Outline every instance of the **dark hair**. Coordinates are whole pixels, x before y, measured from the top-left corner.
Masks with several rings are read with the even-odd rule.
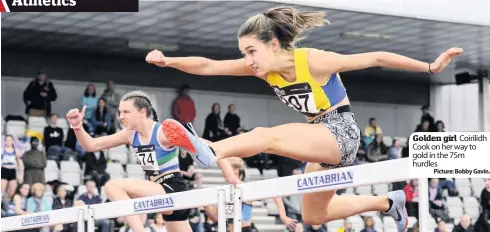
[[[138,110],[145,109],[146,109],[147,118],[151,116],[149,115],[153,115],[153,120],[158,122],[158,117],[155,109],[150,99],[144,92],[140,91],[133,91],[129,93],[128,93],[122,97],[122,101],[126,101],[132,99],[134,100],[134,105]]]
[[[268,42],[275,38],[279,40],[281,48],[289,50],[295,48],[295,43],[305,38],[307,36],[300,37],[304,32],[313,28],[323,26],[327,23],[330,23],[325,19],[326,13],[322,11],[300,11],[291,7],[279,7],[275,8],[272,8],[263,13],[251,17],[242,24],[237,34],[239,38],[248,35],[256,35],[258,39],[264,42]]]
[[[88,84],[84,92],[84,97],[95,97],[96,95],[96,90],[94,84],[90,83],[91,84]],[[92,95],[89,95],[89,88],[91,85],[94,89],[94,91]]]

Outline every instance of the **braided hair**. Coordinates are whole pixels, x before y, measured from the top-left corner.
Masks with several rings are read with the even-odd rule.
[[[158,118],[157,113],[154,107],[153,106],[152,102],[147,94],[142,91],[133,91],[124,95],[121,100],[125,101],[133,99],[134,101],[134,105],[138,110],[145,109],[146,109],[147,118],[153,115],[153,120],[158,122]]]

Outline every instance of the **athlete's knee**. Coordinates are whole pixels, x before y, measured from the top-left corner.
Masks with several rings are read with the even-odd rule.
[[[110,195],[112,191],[116,190],[121,188],[121,180],[116,180],[112,179],[108,181],[107,181],[104,186],[104,191],[106,195]]]
[[[326,212],[319,212],[311,210],[307,211],[305,209],[302,213],[302,218],[304,223],[310,225],[320,225],[326,222]]]

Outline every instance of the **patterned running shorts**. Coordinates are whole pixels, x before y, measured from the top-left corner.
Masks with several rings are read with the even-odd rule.
[[[310,123],[318,124],[321,123],[328,128],[335,138],[340,149],[341,153],[341,162],[338,164],[333,164],[321,163],[321,166],[327,168],[336,168],[350,166],[355,160],[360,143],[360,131],[355,120],[354,114],[351,112],[344,112],[340,113],[336,113],[328,114]]]

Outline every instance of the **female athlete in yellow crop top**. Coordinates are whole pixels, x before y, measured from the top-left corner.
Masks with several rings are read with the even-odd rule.
[[[359,147],[360,134],[349,105],[349,101],[339,77],[340,72],[378,66],[423,72],[437,73],[444,69],[452,59],[463,52],[461,48],[452,48],[444,52],[432,63],[421,62],[407,57],[387,52],[374,52],[349,55],[345,55],[314,49],[295,49],[294,44],[303,32],[312,28],[323,26],[326,21],[324,12],[301,12],[293,8],[275,8],[251,17],[238,30],[239,48],[245,58],[234,60],[217,61],[201,57],[166,57],[159,51],[155,50],[147,54],[146,61],[161,67],[172,67],[188,73],[200,75],[256,76],[268,82],[282,101],[293,109],[302,113],[308,118],[309,123],[293,123],[267,128],[257,128],[252,131],[210,144],[203,143],[191,128],[191,132],[187,131],[181,124],[173,120],[166,120],[161,124],[165,134],[171,143],[187,150],[201,167],[209,167],[217,160],[229,157],[248,157],[264,152],[280,155],[307,162],[306,172],[313,172],[338,167],[351,165]],[[332,220],[341,219],[367,211],[382,211],[394,218],[399,232],[406,230],[408,220],[405,207],[405,197],[403,191],[390,192],[387,196],[354,196],[334,197],[335,191],[304,194],[302,202],[302,214],[305,224],[321,224]]]

